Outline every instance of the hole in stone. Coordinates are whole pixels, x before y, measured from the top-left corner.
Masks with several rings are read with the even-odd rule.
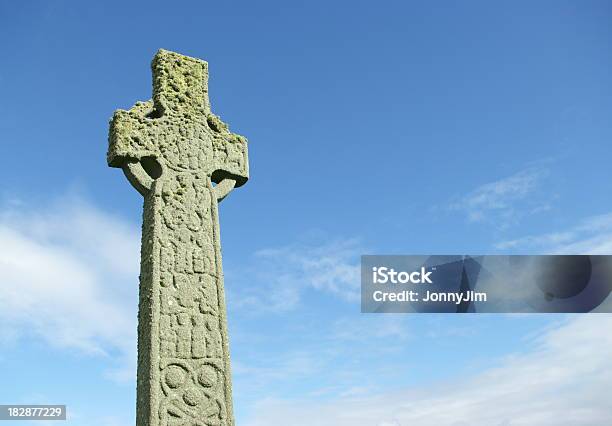
[[[151,156],[147,156],[140,159],[140,163],[147,174],[153,179],[158,179],[162,174],[162,168],[158,161],[157,161],[155,157]]]
[[[212,130],[216,132],[220,132],[220,129],[217,122],[211,117],[207,117],[207,121],[208,125],[211,129]]]
[[[159,109],[155,108],[149,113],[145,116],[146,118],[153,119],[157,119],[162,117],[163,115],[163,111],[160,107]]]

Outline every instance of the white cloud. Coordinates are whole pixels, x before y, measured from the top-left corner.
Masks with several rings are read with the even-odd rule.
[[[263,396],[270,397],[277,395],[302,395],[306,398],[331,398],[335,395],[351,395],[364,394],[373,389],[380,389],[384,382],[395,380],[398,376],[408,374],[409,366],[398,366],[396,362],[407,346],[412,344],[414,326],[410,326],[410,317],[398,315],[362,315],[358,313],[333,319],[323,317],[331,313],[318,312],[310,318],[302,314],[284,314],[282,324],[277,324],[273,333],[264,333],[263,340],[251,345],[250,351],[239,350],[241,356],[232,358],[232,370],[236,401],[242,409],[250,411],[254,403]],[[240,346],[247,347],[247,343],[242,341]]]
[[[239,308],[247,308],[262,311],[272,311],[281,312],[293,309],[299,305],[305,292],[309,289],[313,289],[334,295],[346,301],[355,302],[360,300],[360,276],[359,257],[362,252],[358,242],[352,239],[313,244],[297,243],[278,248],[260,250],[254,254],[251,265],[242,265],[241,270],[251,272],[241,275],[248,278],[250,283],[256,281],[258,285],[241,286],[238,275],[232,276],[231,268],[226,268],[226,276],[232,277],[227,280],[236,283],[235,287],[240,288],[240,292],[232,293],[232,304]]]
[[[526,353],[517,353],[498,360],[497,366],[483,371],[472,377],[465,377],[436,385],[365,395],[348,391],[347,396],[324,402],[305,399],[261,399],[246,426],[294,425],[335,426],[385,425],[454,426],[464,425],[477,426],[503,425],[508,426],[581,426],[607,424],[612,416],[612,407],[609,403],[609,396],[612,389],[612,369],[609,360],[612,355],[612,335],[608,332],[612,325],[612,315],[591,315],[573,316],[560,326],[546,331],[536,339],[534,349]]]
[[[251,363],[247,364],[236,360],[232,360],[232,373],[236,376],[243,376],[249,378],[249,386],[256,388],[263,389],[266,384],[284,381],[289,377],[293,380],[302,380],[317,374],[321,371],[326,360],[321,356],[309,349],[288,351],[277,354],[267,355],[266,361],[257,365]]]
[[[538,213],[550,209],[550,199],[529,200],[538,190],[542,181],[548,174],[548,169],[532,167],[500,180],[488,183],[478,187],[451,204],[450,209],[464,212],[470,222],[478,222],[487,221],[492,222],[503,228],[515,223],[523,216]]]
[[[54,347],[77,349],[86,353],[108,356],[112,355],[119,367],[108,372],[111,377],[132,380],[135,376],[135,352],[139,254],[139,235],[136,227],[99,210],[77,197],[67,197],[43,210],[15,202],[3,209],[0,215],[0,334],[8,339],[18,339],[24,336],[36,336]]]
[[[354,317],[340,318],[333,324],[332,331],[332,340],[336,341],[369,342],[380,339],[383,341],[388,340],[403,341],[413,337],[409,325],[408,317],[401,315],[385,315],[370,314]]]
[[[554,254],[612,254],[612,213],[589,217],[583,220],[578,224],[566,230],[557,232],[529,236],[501,242],[495,245],[497,249],[533,249],[547,253]]]

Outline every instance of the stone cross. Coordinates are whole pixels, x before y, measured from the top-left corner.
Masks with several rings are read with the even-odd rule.
[[[153,101],[138,102],[129,110],[116,110],[110,123],[108,159],[108,166],[122,168],[129,181],[144,197],[138,327],[137,426],[234,426],[228,336],[219,233],[218,203],[233,189],[244,184],[248,178],[247,141],[244,137],[230,132],[227,125],[211,112],[208,94],[208,67],[206,62],[160,49],[152,61],[153,83]]]

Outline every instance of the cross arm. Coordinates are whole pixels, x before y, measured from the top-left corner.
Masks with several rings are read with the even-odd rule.
[[[216,115],[209,113],[207,120],[208,127],[212,130],[213,140],[212,140],[214,156],[213,155],[214,165],[213,171],[211,178],[214,182],[218,184],[227,179],[235,181],[235,187],[239,187],[245,184],[249,178],[248,161],[248,146],[247,139],[240,135],[231,132],[226,124]]]
[[[155,146],[156,132],[153,120],[147,117],[153,109],[153,104],[150,100],[146,102],[138,102],[129,110],[116,110],[110,122],[109,141],[109,147],[107,155],[108,166],[122,168],[126,163],[135,162],[145,157],[156,156],[157,150]]]
[[[143,195],[152,186],[155,170],[155,159],[157,155],[157,150],[154,145],[156,131],[153,122],[149,117],[153,110],[153,102],[139,102],[129,110],[116,110],[110,122],[109,145],[107,156],[108,166],[122,168],[130,183]]]

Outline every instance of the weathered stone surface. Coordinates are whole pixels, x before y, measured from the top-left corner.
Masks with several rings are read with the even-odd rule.
[[[152,62],[153,80],[153,101],[138,102],[129,110],[116,110],[110,124],[108,159],[109,166],[122,168],[129,181],[144,197],[138,331],[137,426],[205,425],[233,426],[230,365],[217,205],[233,188],[243,185],[248,179],[247,143],[245,138],[230,132],[226,124],[211,112],[208,96],[208,67],[206,62],[160,49]]]

